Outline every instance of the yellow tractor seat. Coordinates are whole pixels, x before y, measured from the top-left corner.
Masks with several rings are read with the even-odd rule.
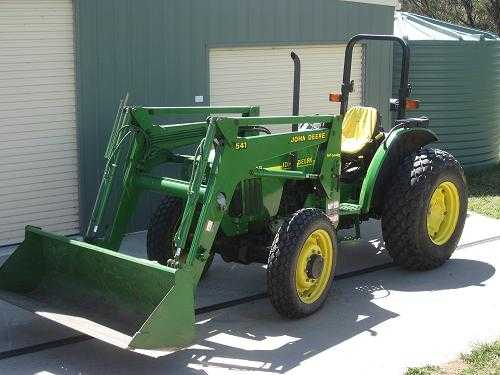
[[[371,107],[365,107],[357,106],[349,109],[344,118],[342,128],[341,151],[345,154],[357,154],[374,138],[378,120],[378,114],[376,109]]]

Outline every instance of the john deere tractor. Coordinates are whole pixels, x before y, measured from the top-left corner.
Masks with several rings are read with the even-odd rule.
[[[410,53],[404,40],[393,36],[357,35],[347,44],[341,93],[330,95],[330,100],[340,102],[340,115],[298,115],[298,84],[295,91],[294,116],[259,117],[259,107],[164,107],[120,106],[105,155],[105,170],[90,221],[82,241],[72,240],[28,225],[25,240],[0,269],[0,298],[44,317],[124,348],[141,349],[177,348],[189,345],[195,339],[194,296],[199,281],[217,252],[225,261],[247,264],[257,262],[267,264],[267,291],[272,305],[286,318],[299,318],[312,314],[322,306],[329,292],[337,261],[338,247],[337,230],[353,228],[358,238],[360,223],[371,218],[381,219],[386,249],[397,264],[410,270],[427,270],[440,266],[450,258],[462,233],[467,207],[465,179],[461,166],[450,153],[429,147],[438,137],[428,129],[429,119],[406,117],[406,110],[417,106],[418,102],[409,98],[411,90],[408,80]],[[352,52],[357,42],[373,40],[396,42],[403,48],[399,96],[389,102],[396,118],[391,130],[382,130],[380,114],[374,107],[349,106],[349,96],[355,86],[351,78]],[[141,195],[148,190],[164,197],[152,217],[147,236],[147,260],[120,254],[120,245]],[[170,116],[203,117],[203,121],[164,125],[161,120]],[[176,176],[166,176],[155,167],[168,165],[178,172]],[[289,132],[273,132],[276,126],[290,125]],[[294,55],[296,68],[300,67],[298,56]],[[190,146],[195,152],[186,153]]]

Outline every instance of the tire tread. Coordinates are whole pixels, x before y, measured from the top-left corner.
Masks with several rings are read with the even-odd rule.
[[[327,221],[330,226],[331,224],[322,210],[310,208],[305,208],[295,212],[285,220],[280,227],[274,238],[268,260],[267,277],[267,289],[270,300],[275,309],[283,316],[292,319],[302,318],[316,311],[323,303],[327,296],[328,285],[323,296],[313,304],[307,305],[300,302],[293,291],[291,284],[290,276],[294,271],[294,262],[296,254],[300,249],[297,245],[301,245],[301,241],[303,234],[312,223],[319,221]],[[336,246],[335,237],[333,237],[334,246]],[[332,278],[334,270],[332,269]]]
[[[445,171],[451,171],[466,183],[463,170],[458,161],[449,153],[438,149],[428,148],[423,148],[418,151],[407,156],[402,159],[397,172],[386,191],[387,191],[383,206],[382,223],[383,236],[388,252],[397,264],[407,269],[414,270],[429,270],[440,266],[449,259],[455,248],[460,235],[453,241],[453,237],[442,251],[430,251],[418,228],[421,222],[418,213],[422,211],[422,202],[426,202],[426,198],[431,194],[433,189],[432,178]],[[464,225],[460,217],[456,228],[461,231]],[[467,206],[466,200],[460,204]]]

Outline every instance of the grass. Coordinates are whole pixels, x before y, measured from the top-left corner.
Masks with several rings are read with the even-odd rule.
[[[436,366],[428,366],[417,368],[409,368],[404,375],[500,375],[500,340],[490,344],[483,344],[475,347],[470,354],[462,355],[460,359],[440,367]]]
[[[424,366],[426,367],[416,368],[410,368],[406,371],[405,375],[431,375],[440,374],[440,368],[436,366]]]
[[[495,166],[481,171],[469,173],[467,175],[467,180],[469,191],[469,197],[468,206],[469,210],[485,215],[500,219],[500,164]]]
[[[484,344],[477,347],[469,354],[462,356],[462,359],[465,363],[467,367],[463,370],[461,375],[500,375],[500,340],[499,340],[491,344]]]

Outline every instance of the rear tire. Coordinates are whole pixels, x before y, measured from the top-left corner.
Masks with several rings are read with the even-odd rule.
[[[467,192],[464,174],[459,162],[450,154],[441,150],[429,148],[423,148],[401,160],[397,173],[392,179],[384,199],[382,218],[382,230],[387,250],[395,262],[406,269],[415,270],[428,270],[441,266],[450,258],[456,247],[462,233],[467,211]]]
[[[337,250],[337,243],[334,228],[330,221],[320,209],[305,208],[298,211],[281,225],[274,239],[268,260],[267,279],[267,290],[272,304],[282,316],[293,319],[308,316],[320,308],[326,300],[332,281],[336,262]]]
[[[183,208],[183,201],[177,198],[166,196],[161,202],[151,218],[147,233],[147,256],[149,260],[157,261],[159,264],[167,265],[167,260],[173,258],[175,250],[174,239],[182,218]],[[213,251],[206,263],[201,277],[206,275],[214,257]]]

